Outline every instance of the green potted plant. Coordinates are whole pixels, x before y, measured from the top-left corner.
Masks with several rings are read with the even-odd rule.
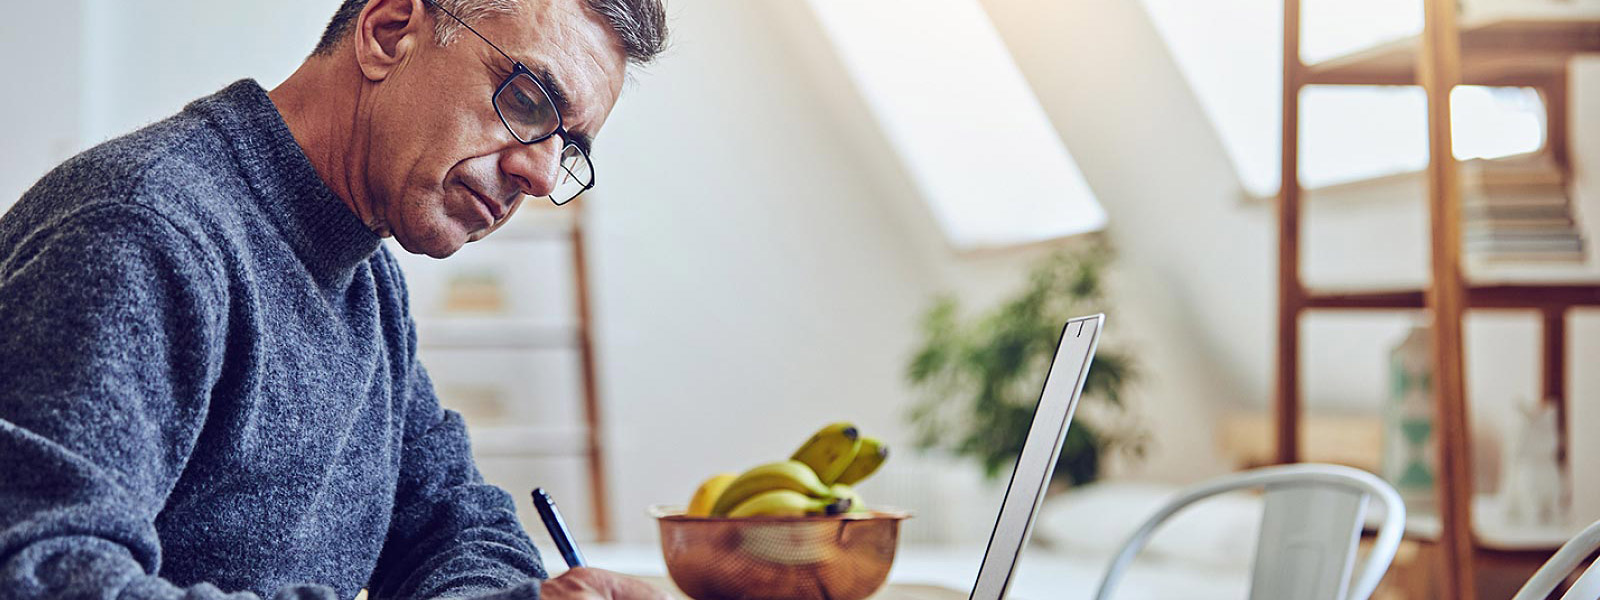
[[[1063,325],[1069,318],[1104,311],[1103,271],[1112,254],[1102,243],[1051,254],[1033,268],[1026,284],[1017,294],[969,322],[961,319],[959,303],[952,297],[939,298],[921,322],[925,341],[909,363],[907,377],[922,396],[909,412],[919,449],[939,449],[976,460],[991,479],[1013,464],[1020,453]],[[1070,427],[1053,475],[1053,487],[1083,485],[1098,479],[1108,453],[1119,450],[1142,457],[1145,434],[1136,426],[1115,429],[1097,424],[1079,414]],[[1135,361],[1127,351],[1101,344],[1086,379],[1081,406],[1126,411],[1124,389],[1137,376]]]

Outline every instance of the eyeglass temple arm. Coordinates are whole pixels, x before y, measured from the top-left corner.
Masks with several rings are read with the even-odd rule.
[[[454,20],[494,49],[509,61],[515,64],[522,64],[506,53],[467,23],[436,2],[436,0],[423,0]]]

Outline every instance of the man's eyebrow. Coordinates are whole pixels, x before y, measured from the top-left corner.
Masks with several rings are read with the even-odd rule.
[[[570,100],[563,86],[546,67],[540,65],[535,69],[535,74],[551,96],[557,110],[564,117],[570,114]],[[592,137],[580,132],[567,130],[569,140],[586,154],[590,153],[592,146]]]

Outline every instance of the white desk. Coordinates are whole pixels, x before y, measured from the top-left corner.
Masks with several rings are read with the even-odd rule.
[[[967,596],[982,558],[982,548],[958,548],[931,546],[901,546],[889,578],[889,586],[874,596],[874,600],[959,600]],[[1248,573],[1223,571],[1185,564],[1140,561],[1125,577],[1116,600],[1238,600],[1248,597]],[[1054,554],[1031,547],[1024,555],[1008,597],[1013,600],[1085,600],[1092,599],[1109,558]],[[668,582],[659,547],[653,544],[590,544],[581,548],[591,566],[637,576],[675,592]],[[554,548],[539,547],[553,576],[565,570]]]

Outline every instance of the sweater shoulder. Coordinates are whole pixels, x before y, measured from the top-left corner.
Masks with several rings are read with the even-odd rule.
[[[69,159],[45,175],[23,196],[22,201],[65,196],[90,197],[109,197],[147,194],[150,187],[173,183],[173,179],[205,179],[208,172],[215,173],[217,168],[226,167],[231,174],[237,172],[225,139],[200,115],[186,111],[127,134],[96,145]]]
[[[93,147],[65,161],[40,179],[11,209],[17,219],[37,221],[51,220],[71,213],[87,199],[139,204],[155,211],[182,228],[190,229],[195,223],[227,199],[248,192],[227,143],[220,133],[198,114],[186,111]]]
[[[141,219],[155,219],[178,232],[207,256],[216,253],[207,240],[226,227],[250,192],[223,136],[204,119],[187,111],[93,147],[69,159],[42,177],[0,220],[0,249],[15,250],[31,238],[73,221],[83,226]]]

